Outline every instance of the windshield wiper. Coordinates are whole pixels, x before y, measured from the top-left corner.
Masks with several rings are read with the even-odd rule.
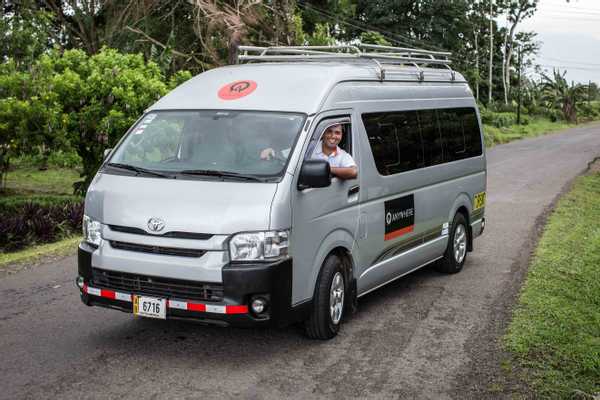
[[[187,170],[179,171],[180,174],[187,175],[192,175],[226,177],[236,178],[262,182],[263,180],[254,175],[237,173],[228,171],[212,170],[208,170],[196,169],[194,170]]]
[[[172,176],[165,174],[152,170],[143,168],[128,164],[118,163],[108,163],[107,166],[122,169],[133,171],[138,173],[138,174],[142,173],[156,176],[166,178],[172,178]]]

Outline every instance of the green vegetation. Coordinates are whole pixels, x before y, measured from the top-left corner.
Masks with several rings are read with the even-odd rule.
[[[12,214],[13,213],[27,203],[31,203],[41,207],[62,206],[69,203],[79,203],[83,201],[83,198],[75,195],[36,194],[18,194],[0,197],[0,215]]]
[[[39,57],[25,70],[20,69],[15,61],[10,59],[0,65],[0,176],[8,170],[10,158],[31,154],[42,154],[44,160],[48,159],[52,150],[76,151],[81,160],[82,180],[75,183],[75,190],[81,194],[86,190],[101,162],[104,149],[114,146],[131,124],[143,113],[144,109],[157,100],[171,88],[190,78],[190,72],[178,71],[169,78],[165,77],[156,63],[146,62],[140,54],[125,54],[113,49],[103,48],[96,54],[90,56],[80,49],[61,51],[52,49]]]
[[[6,178],[7,188],[0,197],[0,254],[13,254],[8,252],[19,251],[25,247],[54,242],[76,234],[81,231],[81,222],[83,210],[83,198],[73,194],[73,184],[80,178],[77,170],[70,168],[50,168],[44,171],[25,162],[29,160],[20,159],[19,163],[20,167],[11,171]]]
[[[542,88],[542,97],[549,106],[549,108],[558,109],[562,112],[563,118],[571,123],[576,123],[578,119],[577,112],[577,104],[584,100],[589,90],[588,86],[573,83],[569,84],[566,79],[566,70],[561,74],[559,70],[554,70],[552,77],[542,73],[544,81]]]
[[[576,394],[587,393],[591,399],[600,392],[600,229],[598,222],[600,218],[600,172],[578,178],[572,190],[562,198],[549,220],[537,249],[512,322],[505,338],[506,347],[515,354],[519,363],[529,372],[528,376],[540,396],[552,398],[574,398]]]
[[[81,240],[81,236],[72,236],[53,243],[32,246],[32,247],[22,250],[14,252],[4,253],[0,252],[0,269],[10,265],[16,264],[33,263],[43,257],[54,256],[58,257],[72,254]]]
[[[13,170],[7,173],[6,178],[6,186],[8,193],[17,194],[26,194],[31,193],[63,195],[72,195],[73,191],[73,184],[80,179],[79,174],[76,169],[68,168],[53,168],[41,171],[37,168],[24,166],[24,167]],[[3,196],[0,196],[1,201]]]
[[[483,124],[485,143],[488,147],[498,144],[507,143],[512,141],[529,137],[533,137],[569,128],[576,125],[561,121],[552,122],[548,119],[539,117],[528,120],[527,125],[518,125],[514,123],[508,125],[508,126],[499,127]]]

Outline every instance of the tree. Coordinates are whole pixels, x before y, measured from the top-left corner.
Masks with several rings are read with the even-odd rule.
[[[51,149],[65,149],[67,146],[60,116],[60,109],[57,105],[55,94],[49,88],[47,76],[31,66],[28,71],[20,71],[15,61],[10,59],[0,65],[0,184],[10,165],[10,157],[18,155],[36,153],[41,150],[45,161]]]
[[[113,46],[119,38],[125,25],[134,23],[145,16],[144,11],[159,6],[159,0],[126,0],[122,1],[110,0],[40,0],[40,9],[51,12],[61,39],[62,45],[67,48],[78,48],[83,49],[90,55],[97,53],[103,45]]]
[[[569,85],[565,78],[566,70],[561,75],[560,70],[554,69],[552,77],[542,73],[543,82],[542,95],[544,100],[549,108],[559,109],[562,113],[566,121],[573,123],[577,123],[577,103],[585,99],[587,92],[587,86],[580,84],[576,84],[573,82]]]
[[[0,54],[2,54],[1,62],[7,61],[9,57],[13,60],[17,69],[24,70],[35,61],[36,58],[51,46],[54,34],[52,26],[53,24],[52,14],[43,10],[36,9],[33,0],[22,0],[22,1],[11,3],[7,2],[0,6],[0,36],[2,39],[0,42]]]
[[[522,21],[532,16],[537,9],[538,0],[511,0],[506,4],[506,8],[508,27],[505,31],[503,49],[502,78],[504,94],[504,101],[506,105],[508,103],[510,87],[511,67],[513,59],[514,43],[514,38],[517,26]]]
[[[381,33],[373,31],[367,31],[360,34],[360,42],[366,44],[370,44],[387,46],[391,46],[391,44]]]
[[[490,25],[489,34],[489,38],[490,42],[489,49],[489,72],[488,77],[489,81],[488,92],[488,105],[492,102],[493,78],[493,56],[494,52],[493,39],[493,21],[495,16],[494,13],[494,5],[493,0],[489,0],[489,27]]]
[[[600,100],[600,88],[597,83],[593,82],[590,82],[588,86],[588,97],[589,101]]]
[[[227,1],[209,0],[188,0],[194,8],[194,20],[193,25],[195,34],[200,41],[210,63],[215,66],[237,63],[237,48],[250,37],[254,36],[257,42],[265,42],[269,45],[290,44],[294,36],[294,13],[295,3],[291,1],[279,0],[268,4],[259,0],[231,0]]]
[[[152,62],[146,63],[140,54],[120,54],[117,50],[105,48],[91,57],[81,50],[68,50],[62,54],[55,51],[41,57],[36,66],[41,70],[46,71],[56,97],[60,100],[61,116],[68,139],[75,147],[83,162],[82,181],[76,183],[76,192],[84,193],[101,163],[104,149],[114,146],[121,137],[150,104],[166,93],[171,85],[175,85],[192,76],[188,73],[183,72],[173,77],[168,85],[158,65]]]

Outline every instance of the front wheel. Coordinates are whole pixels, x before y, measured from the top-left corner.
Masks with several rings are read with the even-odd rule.
[[[343,316],[346,291],[347,286],[341,260],[336,255],[331,255],[325,261],[322,267],[316,286],[313,307],[310,317],[305,323],[305,328],[307,336],[313,339],[319,339],[324,340],[333,338],[338,333]]]
[[[453,274],[461,271],[466,259],[468,247],[468,240],[467,221],[463,214],[457,213],[453,220],[447,247],[443,257],[440,261],[435,264],[435,268],[440,272]]]

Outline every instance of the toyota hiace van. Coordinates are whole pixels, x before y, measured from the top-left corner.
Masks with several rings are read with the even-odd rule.
[[[208,70],[183,84],[152,105],[107,156],[89,188],[85,199],[84,238],[79,246],[77,282],[85,305],[108,307],[145,317],[194,319],[213,324],[242,326],[304,324],[309,337],[323,339],[335,337],[345,316],[355,309],[359,297],[430,263],[445,273],[459,273],[485,224],[486,162],[478,108],[465,79],[449,67],[448,53],[367,45],[363,46],[268,48],[242,47],[241,64]],[[313,157],[324,131],[335,125],[344,127],[340,145],[355,161],[359,175],[353,179],[332,178],[329,161]],[[273,157],[260,157],[265,149],[273,149]]]

